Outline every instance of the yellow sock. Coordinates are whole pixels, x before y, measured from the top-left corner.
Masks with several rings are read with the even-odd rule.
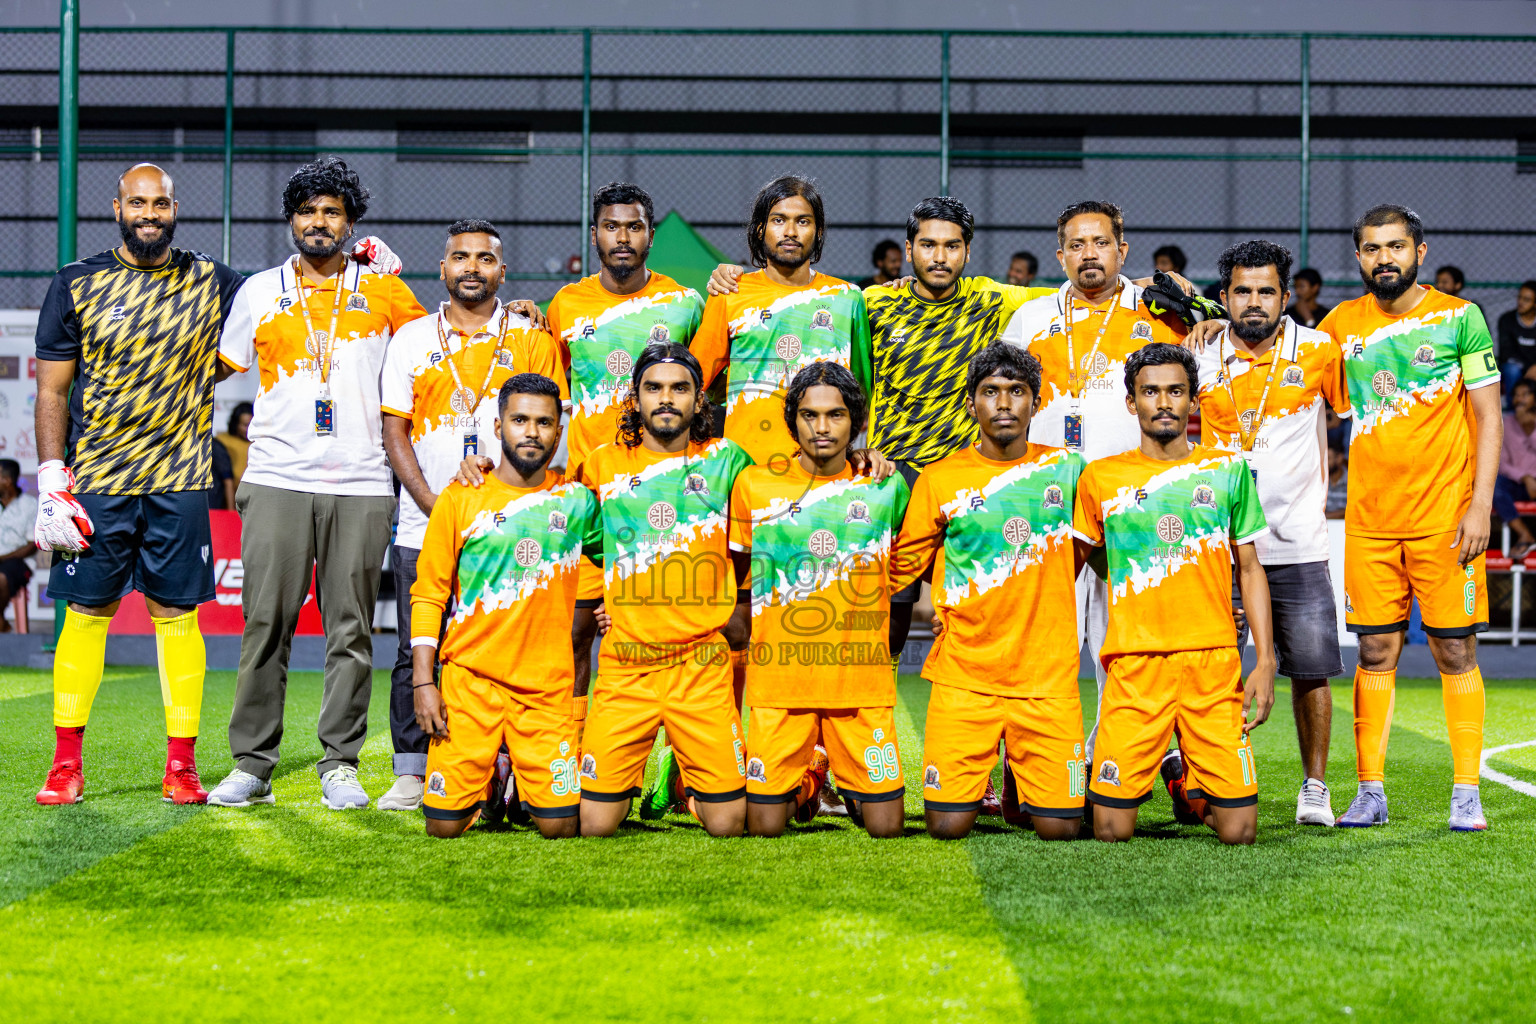
[[[59,637],[54,660],[54,723],[56,727],[77,728],[87,725],[93,702],[103,677],[106,640],[111,617],[88,616],[66,608],[65,623]]]
[[[1454,675],[1441,674],[1443,699],[1453,757],[1454,784],[1478,785],[1485,713],[1485,699],[1483,679],[1479,668],[1475,667],[1470,671]]]
[[[197,737],[206,665],[206,648],[197,624],[197,612],[193,611],[171,619],[153,618],[163,700],[169,737]]]
[[[1354,689],[1354,727],[1357,749],[1357,768],[1360,781],[1383,781],[1386,752],[1395,701],[1395,670],[1384,672],[1372,672],[1357,668]]]

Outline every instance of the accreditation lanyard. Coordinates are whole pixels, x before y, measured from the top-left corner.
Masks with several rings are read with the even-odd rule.
[[[449,347],[447,334],[443,326],[446,317],[440,307],[436,323],[438,339],[443,356],[454,381],[455,389],[450,400],[450,407],[457,416],[468,416],[472,419],[463,435],[463,456],[478,455],[478,431],[477,412],[497,367],[510,325],[510,316],[507,307],[502,306],[502,325],[484,377],[478,390],[474,390],[463,384],[460,372]],[[467,350],[470,337],[465,335]]]
[[[306,330],[306,350],[317,359],[317,372],[321,382],[320,392],[323,400],[328,401],[330,394],[329,377],[342,301],[343,284],[347,266],[345,256],[335,279],[335,294],[328,333],[319,334],[315,331],[304,289],[304,278],[299,258],[295,255],[293,263],[297,300]]]
[[[1244,424],[1244,411],[1239,407],[1232,384],[1232,373],[1223,355],[1226,335],[1224,331],[1218,343],[1218,354],[1223,370],[1222,379],[1236,416],[1238,436],[1242,450],[1246,453],[1252,452],[1264,421],[1267,399],[1274,381],[1277,369],[1281,361],[1284,339],[1284,323],[1283,320],[1272,349],[1272,360],[1258,406],[1253,413],[1251,431]],[[1234,360],[1237,355],[1234,343]]]
[[[1073,336],[1074,304],[1070,290],[1065,295],[1064,330],[1068,370],[1067,381],[1069,396],[1069,409],[1064,420],[1064,435],[1065,447],[1079,451],[1082,447],[1081,396],[1092,376],[1091,368],[1114,314],[1120,303],[1123,285],[1117,288],[1105,313],[1091,349],[1084,361],[1086,365],[1081,371],[1076,363]]]

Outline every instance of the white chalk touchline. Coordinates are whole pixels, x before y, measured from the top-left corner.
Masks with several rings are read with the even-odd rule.
[[[1536,746],[1536,739],[1486,749],[1482,752],[1480,762],[1480,773],[1482,777],[1501,784],[1532,797],[1536,797],[1536,786],[1488,767],[1487,762],[1491,756],[1510,750]]]

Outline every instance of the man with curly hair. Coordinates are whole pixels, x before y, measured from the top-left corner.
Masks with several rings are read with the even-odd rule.
[[[279,756],[288,655],[313,574],[327,642],[324,694],[318,724],[323,803],[333,809],[367,806],[369,797],[356,780],[357,757],[366,733],[371,684],[373,615],[395,502],[381,437],[380,379],[385,348],[393,332],[426,312],[402,281],[349,258],[345,245],[368,208],[369,194],[352,168],[329,157],[300,167],[284,187],[283,208],[298,252],[283,264],[250,277],[237,295],[220,342],[219,357],[237,372],[257,365],[261,379],[248,434],[252,445],[235,504],[242,520],[244,636],[229,736],[237,768],[209,794],[210,805],[239,807],[273,802],[270,779]]]

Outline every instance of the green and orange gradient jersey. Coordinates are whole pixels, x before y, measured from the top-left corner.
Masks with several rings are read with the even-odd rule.
[[[569,373],[572,413],[567,438],[569,467],[582,463],[596,447],[615,442],[621,407],[628,393],[632,366],[647,345],[669,341],[687,345],[700,324],[704,303],[698,292],[652,270],[645,287],[629,295],[618,295],[604,288],[597,274],[562,287],[551,301],[547,313],[551,332],[563,347]]]
[[[665,453],[619,443],[600,446],[577,471],[580,479],[598,495],[603,529],[604,605],[613,623],[600,648],[600,674],[636,674],[692,657],[700,642],[715,640],[734,609],[737,588],[727,544],[730,495],[738,474],[752,462],[744,451],[728,439],[691,443],[682,453]]]
[[[1031,443],[1025,455],[1011,462],[994,462],[971,445],[927,467],[916,480],[911,504],[893,556],[894,586],[906,586],[933,565],[933,601],[944,627],[925,664],[923,674],[929,681],[1011,699],[1076,696],[1079,666],[1072,519],[1078,480],[1085,464],[1081,454]]]
[[[454,606],[441,642],[440,659],[505,684],[530,704],[553,709],[568,709],[575,664],[568,643],[549,643],[551,637],[568,635],[577,593],[577,563],[582,554],[600,554],[601,536],[596,500],[587,488],[549,470],[542,485],[532,488],[513,488],[489,473],[478,489],[451,482],[439,495],[429,518],[411,597],[412,639],[437,639],[443,613],[451,598]]]
[[[1073,534],[1091,544],[1107,548],[1109,598],[1108,631],[1099,657],[1106,666],[1119,654],[1145,655],[1234,647],[1236,634],[1231,604],[1234,546],[1251,542],[1269,530],[1251,473],[1241,455],[1194,445],[1185,459],[1156,461],[1138,449],[1090,462],[1080,476],[1073,522]]]
[[[1454,531],[1470,504],[1474,470],[1473,427],[1467,391],[1498,384],[1500,377],[1486,323],[1478,306],[1430,288],[1412,310],[1398,317],[1385,313],[1370,294],[1337,305],[1317,328],[1333,337],[1343,350],[1345,378],[1355,417],[1350,451],[1346,531],[1354,534],[1378,537],[1418,537]]]
[[[870,386],[869,326],[861,290],[848,282],[819,273],[805,286],[779,285],[769,280],[762,270],[741,275],[738,292],[710,297],[691,349],[703,367],[706,385],[723,370],[727,373],[725,436],[743,447],[757,465],[769,465],[775,455],[783,459],[798,451],[784,421],[783,396],[788,384],[798,371],[816,361],[831,361],[851,370],[867,393]]]
[[[877,483],[846,468],[837,476],[812,476],[796,459],[785,465],[750,467],[738,477],[732,499],[730,550],[751,553],[752,655],[746,674],[746,704],[757,707],[838,709],[895,706],[895,678],[888,646],[890,600],[889,557],[908,502],[908,488],[899,473]]]

